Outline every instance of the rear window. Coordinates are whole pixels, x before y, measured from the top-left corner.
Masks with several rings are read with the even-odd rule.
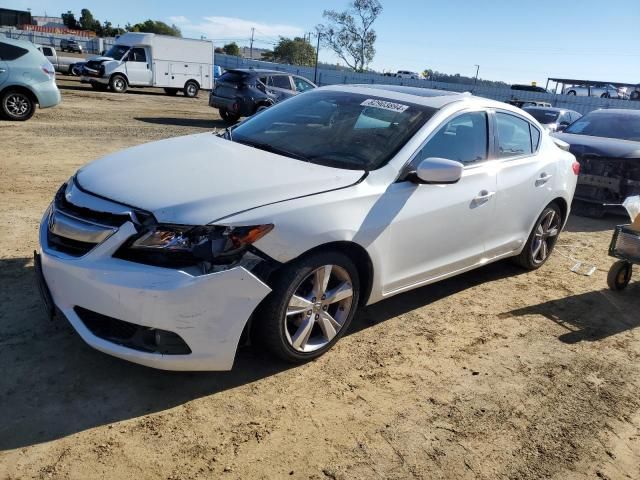
[[[27,54],[29,50],[17,46],[1,42],[0,43],[0,60],[15,60]]]
[[[524,110],[542,124],[555,123],[559,116],[559,112],[558,111],[538,109],[533,109],[525,108]]]
[[[222,82],[231,83],[241,83],[246,82],[249,76],[248,74],[240,72],[236,72],[228,71],[223,74],[219,77],[218,81]]]

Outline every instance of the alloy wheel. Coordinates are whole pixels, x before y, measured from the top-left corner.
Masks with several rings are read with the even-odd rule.
[[[6,98],[5,103],[6,108],[7,112],[16,117],[21,117],[27,114],[30,108],[30,102],[28,98],[24,94],[20,93],[12,93]]]
[[[531,244],[531,257],[534,263],[538,265],[544,262],[552,251],[560,231],[560,217],[555,210],[551,209],[547,214],[543,216],[535,230],[534,240]]]
[[[113,85],[116,92],[120,92],[124,90],[126,85],[125,82],[125,80],[119,77],[114,80]]]
[[[189,97],[195,97],[195,96],[197,93],[197,89],[195,85],[191,83],[187,87],[187,92]]]
[[[306,353],[315,351],[324,347],[330,343],[340,331],[348,318],[353,304],[353,290],[351,278],[345,269],[336,265],[325,265],[318,268],[305,277],[300,283],[289,300],[284,319],[284,329],[286,338],[290,346],[296,351]]]

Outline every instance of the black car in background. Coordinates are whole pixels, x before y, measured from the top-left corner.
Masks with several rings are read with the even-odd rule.
[[[60,50],[63,52],[67,51],[72,52],[83,53],[83,51],[82,47],[76,40],[72,39],[62,39],[60,43]]]
[[[317,86],[305,78],[284,72],[261,69],[234,69],[225,71],[216,81],[215,87],[211,92],[209,99],[209,106],[219,109],[222,118],[229,123],[234,123],[244,116],[251,116],[259,110],[266,108],[285,99],[316,87]]]
[[[542,93],[550,93],[545,88],[533,85],[519,84],[514,84],[511,86],[511,90],[526,91]]]
[[[582,114],[572,110],[553,107],[526,106],[522,109],[535,118],[541,125],[551,132],[561,131],[563,130],[575,121],[582,117]]]
[[[601,216],[609,210],[624,213],[619,206],[628,196],[640,195],[640,110],[608,109],[592,111],[569,126],[561,133],[554,134],[554,136],[570,144],[570,152],[576,156],[581,168],[574,200],[574,213],[590,216]]]

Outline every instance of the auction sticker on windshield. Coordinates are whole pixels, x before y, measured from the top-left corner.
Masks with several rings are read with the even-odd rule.
[[[361,103],[361,106],[371,107],[378,108],[400,113],[403,112],[409,108],[409,106],[377,99],[367,99]]]

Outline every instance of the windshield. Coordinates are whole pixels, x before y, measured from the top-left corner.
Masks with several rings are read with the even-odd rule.
[[[373,170],[384,166],[426,122],[435,113],[437,109],[405,102],[399,102],[368,95],[331,91],[308,91],[261,112],[238,126],[232,132],[233,141],[313,163],[338,168],[357,170]]]
[[[621,113],[598,111],[589,113],[578,120],[565,130],[566,133],[612,138],[624,140],[640,141],[640,115]]]
[[[122,59],[122,58],[129,49],[131,47],[120,45],[115,45],[109,49],[104,56],[112,58],[118,61]]]
[[[558,111],[538,109],[528,108],[523,109],[532,116],[539,122],[542,124],[546,124],[555,123],[559,116],[559,112]]]

